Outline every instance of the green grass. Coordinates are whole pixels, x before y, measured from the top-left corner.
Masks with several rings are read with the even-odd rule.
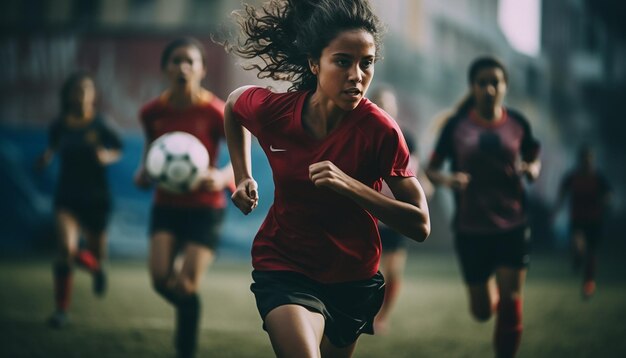
[[[150,289],[145,262],[113,261],[109,264],[110,287],[106,298],[98,299],[92,295],[90,277],[82,272],[76,272],[70,326],[63,330],[55,330],[47,327],[44,322],[53,309],[52,296],[51,259],[4,259],[0,263],[0,357],[171,357],[175,354],[172,345],[174,311]],[[571,274],[563,257],[535,255],[529,275],[525,293],[524,322],[525,328],[519,357],[626,357],[626,268],[617,260],[601,262],[597,294],[589,301],[580,300],[580,279]],[[473,321],[468,314],[465,289],[461,282],[454,256],[449,254],[414,252],[411,256],[402,293],[392,317],[390,333],[384,336],[362,336],[354,357],[490,357],[493,320],[482,324]],[[272,357],[273,353],[267,335],[261,328],[253,297],[249,290],[250,276],[248,262],[217,261],[206,274],[201,291],[203,311],[199,357]]]

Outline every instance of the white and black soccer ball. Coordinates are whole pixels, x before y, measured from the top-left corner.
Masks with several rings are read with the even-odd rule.
[[[184,132],[177,131],[167,133],[161,136],[152,142],[148,150],[145,161],[145,166],[148,173],[152,179],[156,181],[158,186],[170,192],[181,193],[187,192],[191,190],[201,174],[208,169],[209,161],[209,155],[205,147],[200,140],[191,134]]]

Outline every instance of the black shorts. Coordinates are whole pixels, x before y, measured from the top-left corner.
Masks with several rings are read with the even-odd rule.
[[[577,232],[581,232],[583,234],[585,242],[587,246],[590,250],[595,251],[597,248],[602,236],[603,232],[603,226],[601,222],[583,223],[572,222],[570,227],[571,235]]]
[[[498,267],[506,267],[520,269],[528,267],[530,259],[530,229],[526,227],[522,227],[517,229],[503,233],[484,235],[457,233],[455,241],[455,247],[459,260],[464,280],[468,284],[480,284],[485,283]]]
[[[224,217],[225,210],[221,208],[178,208],[157,206],[153,206],[150,221],[150,233],[151,237],[155,232],[161,231],[165,231],[173,234],[178,242],[182,243],[190,241],[207,247],[210,249],[215,250],[219,242],[219,236]]]
[[[380,234],[383,252],[395,252],[402,249],[406,248],[408,239],[404,236],[396,231],[383,224],[379,224],[378,228]]]
[[[111,210],[111,201],[107,198],[99,198],[95,199],[58,196],[55,199],[54,206],[56,210],[65,210],[71,213],[77,220],[82,229],[97,234],[104,232],[109,222]]]
[[[323,315],[325,320],[324,334],[335,347],[345,347],[355,342],[361,333],[373,334],[373,321],[382,304],[384,296],[384,280],[380,271],[371,278],[366,280],[332,284],[324,284],[313,280],[300,273],[285,271],[260,271],[254,270],[251,275],[254,281],[251,285],[251,290],[255,296],[258,310],[263,321],[269,312],[280,306],[288,304],[296,304]]]

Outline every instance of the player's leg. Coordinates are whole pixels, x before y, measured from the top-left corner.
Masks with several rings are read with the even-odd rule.
[[[174,280],[173,265],[176,254],[176,240],[172,233],[165,231],[156,231],[152,233],[150,241],[149,264],[149,270],[153,289],[160,295],[170,303],[176,305],[176,298],[174,290]]]
[[[78,247],[79,233],[79,225],[77,220],[69,211],[62,209],[57,209],[55,216],[58,243],[59,247],[58,256],[53,266],[54,292],[56,311],[48,322],[55,327],[63,327],[67,322],[67,318],[66,313],[70,303],[72,287],[72,263]]]
[[[394,250],[389,250],[383,253],[381,260],[381,270],[385,279],[385,295],[383,304],[375,319],[374,327],[376,333],[386,333],[388,329],[388,320],[391,311],[398,299],[402,285],[402,279],[407,257],[407,250],[404,248],[397,248]]]
[[[500,300],[497,307],[497,319],[494,337],[494,343],[497,357],[501,358],[515,356],[519,346],[523,329],[522,321],[523,287],[525,282],[527,270],[526,268],[519,268],[499,267],[496,272],[497,283],[500,295]]]
[[[469,304],[469,308],[472,315],[477,321],[483,322],[488,320],[491,316],[494,310],[495,305],[498,301],[498,292],[493,274],[495,269],[495,259],[493,254],[495,246],[495,237],[463,234],[457,234],[455,241],[455,247],[463,278],[468,290]]]
[[[596,285],[595,277],[597,268],[597,248],[600,238],[602,230],[601,223],[591,224],[583,231],[583,237],[585,245],[584,256],[584,272],[582,292],[583,298],[588,299],[595,293]]]
[[[183,249],[182,256],[182,266],[180,272],[176,275],[175,284],[175,291],[178,298],[177,313],[177,322],[176,345],[178,353],[182,357],[191,357],[196,351],[201,312],[201,306],[198,291],[201,280],[208,267],[214,259],[214,252],[206,246],[192,242],[188,242]]]
[[[523,327],[522,320],[523,289],[526,278],[530,249],[530,232],[528,228],[523,227],[508,233],[498,236],[498,244],[494,251],[499,260],[496,271],[496,277],[500,298],[497,308],[497,320],[494,335],[494,346],[497,357],[513,357],[517,352],[521,339]]]
[[[96,295],[101,296],[105,294],[107,285],[106,278],[106,274],[103,265],[106,256],[107,242],[107,236],[105,230],[99,230],[95,231],[88,229],[84,230],[84,235],[87,242],[87,250],[80,250],[77,256],[77,261],[91,273],[93,277],[93,290]]]
[[[311,311],[302,306],[293,304],[287,304],[276,307],[267,314],[264,321],[265,326],[270,338],[272,346],[277,357],[320,357],[320,347],[324,330],[324,318],[322,314]]]
[[[484,282],[475,282],[467,284],[468,291],[470,311],[473,317],[478,321],[484,322],[490,319],[496,307],[499,300],[499,294],[496,285],[495,277],[491,276]]]
[[[585,240],[584,233],[578,225],[573,225],[571,229],[570,237],[571,237],[570,247],[572,260],[572,267],[574,272],[579,272],[584,263],[585,251]]]

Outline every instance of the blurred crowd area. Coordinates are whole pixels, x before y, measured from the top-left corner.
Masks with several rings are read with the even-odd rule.
[[[513,47],[504,30],[510,20],[501,16],[505,0],[371,0],[388,29],[372,86],[390,85],[400,97],[398,122],[418,140],[419,156],[426,163],[446,114],[467,92],[466,70],[476,56],[488,54],[501,58],[510,71],[507,104],[525,113],[542,145],[543,172],[539,180],[529,188],[535,247],[549,249],[565,249],[567,223],[563,214],[552,224],[550,213],[562,175],[574,165],[576,149],[582,144],[590,144],[596,151],[597,162],[613,186],[613,201],[609,228],[616,236],[624,227],[626,167],[622,158],[626,150],[620,106],[626,92],[626,27],[618,14],[624,14],[625,6],[620,0],[533,0],[538,6],[536,22],[523,23],[512,30],[532,34],[532,26],[537,29],[538,51],[528,54]],[[223,99],[239,85],[254,83],[284,89],[286,84],[261,80],[241,69],[242,64],[211,39],[227,39],[235,31],[231,13],[242,5],[239,1],[210,0],[6,0],[0,3],[0,184],[1,205],[0,247],[23,252],[42,250],[52,246],[51,198],[58,165],[36,177],[31,165],[47,144],[47,128],[59,109],[59,88],[66,77],[78,69],[93,73],[99,94],[97,107],[118,126],[125,143],[123,160],[109,169],[116,208],[110,230],[111,255],[144,255],[147,245],[147,220],[151,193],[135,189],[131,179],[141,154],[143,138],[137,117],[140,106],[163,91],[165,85],[159,65],[160,54],[166,43],[179,36],[195,36],[207,46],[209,61],[205,86]],[[254,172],[261,185],[261,207],[241,225],[241,215],[229,207],[222,248],[223,253],[248,255],[250,243],[271,202],[273,191],[270,172],[259,148],[255,147]],[[430,205],[433,222],[432,238],[422,247],[449,248],[452,199],[448,191],[437,190]]]

